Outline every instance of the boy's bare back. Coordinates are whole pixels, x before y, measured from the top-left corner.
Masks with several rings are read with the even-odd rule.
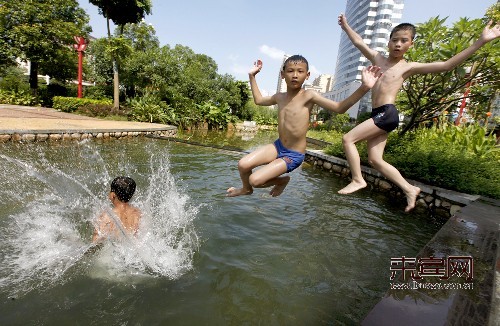
[[[94,242],[101,238],[108,237],[112,237],[117,238],[123,235],[121,229],[122,227],[126,234],[132,236],[136,234],[138,230],[141,214],[139,210],[135,207],[127,204],[127,207],[117,207],[113,208],[114,218],[110,216],[106,211],[99,217],[99,222],[94,235]],[[117,222],[121,223],[121,227],[117,226]],[[115,221],[117,217],[120,221]]]
[[[122,224],[127,232],[132,235],[138,231],[140,218],[141,217],[141,213],[138,208],[131,205],[127,205],[123,207],[115,207],[113,210],[115,214],[119,217]]]
[[[99,217],[93,236],[93,241],[95,242],[99,241],[108,236],[119,237],[124,230],[127,234],[134,235],[138,232],[141,215],[141,213],[139,209],[129,204],[129,202],[135,191],[136,185],[134,180],[128,177],[116,177],[111,184],[111,190],[108,195],[108,197],[113,206],[112,216],[109,216],[108,212],[103,212]]]

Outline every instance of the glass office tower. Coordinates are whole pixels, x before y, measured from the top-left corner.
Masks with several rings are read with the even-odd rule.
[[[347,0],[345,14],[349,24],[363,39],[371,48],[386,54],[390,32],[392,28],[401,22],[402,13],[404,6],[404,0]],[[334,78],[333,89],[327,96],[333,100],[340,101],[344,99],[354,92],[359,86],[361,82],[361,72],[364,67],[371,64],[352,43],[344,31],[341,31],[341,36]],[[361,113],[371,111],[371,107],[370,92],[348,111],[350,117],[355,118]]]

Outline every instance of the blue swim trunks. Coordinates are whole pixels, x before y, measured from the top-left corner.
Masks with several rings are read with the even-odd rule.
[[[278,153],[278,154],[277,158],[281,158],[285,161],[287,168],[287,172],[290,172],[297,168],[301,165],[305,158],[305,154],[285,148],[279,138],[274,143],[275,146]]]

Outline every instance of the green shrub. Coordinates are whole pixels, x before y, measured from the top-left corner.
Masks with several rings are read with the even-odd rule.
[[[329,118],[322,123],[314,123],[312,129],[320,131],[322,130],[331,131],[333,130],[338,131],[347,132],[353,128],[350,123],[350,119],[349,115],[345,113],[341,114],[333,113],[328,116]],[[320,112],[326,111],[325,109]]]
[[[161,101],[156,95],[147,94],[145,96],[139,97],[134,98],[127,101],[127,106],[130,107],[130,111],[129,116],[134,120],[141,122],[157,123],[168,124],[176,124],[177,122],[176,115],[173,109],[167,105],[166,101]]]
[[[228,124],[232,121],[232,117],[229,112],[229,107],[226,105],[218,106],[211,102],[206,102],[200,105],[198,104],[195,105],[200,112],[204,123],[207,123],[209,129],[215,129],[226,128]]]
[[[87,103],[89,104],[84,104],[76,109],[75,113],[87,116],[94,117],[106,118],[111,116],[115,117],[124,117],[120,120],[126,120],[129,113],[129,110],[125,108],[114,108],[112,104],[103,104]]]
[[[278,110],[270,107],[255,106],[252,111],[252,121],[254,121],[259,125],[270,125],[274,126],[278,125]]]
[[[417,130],[416,132],[391,143],[390,148],[386,153],[385,159],[397,168],[406,177],[445,188],[472,194],[476,194],[500,199],[500,156],[497,151],[490,151],[485,154],[478,155],[474,150],[464,150],[463,144],[451,143],[444,138],[434,139],[428,135],[428,130]]]
[[[425,128],[419,129],[401,136],[395,133],[390,134],[387,142],[384,159],[398,169],[405,177],[448,189],[495,198],[500,198],[500,152],[499,147],[495,145],[495,136],[485,134],[483,127],[476,125],[461,126],[457,127],[441,124],[441,127]],[[342,134],[338,133],[335,139],[327,140],[332,144],[325,148],[325,152],[330,155],[345,158],[345,154],[342,145]],[[362,164],[368,166],[368,161],[365,141],[357,144]]]
[[[17,91],[10,91],[0,90],[0,103],[7,104],[19,105],[23,105],[28,106],[35,105],[37,102],[36,98],[29,93],[29,91],[25,91],[21,90],[16,92]]]
[[[2,75],[0,79],[0,89],[6,91],[11,91],[15,93],[23,92],[25,93],[29,92],[29,85],[27,76],[24,75],[24,71],[20,68],[16,67],[9,67],[2,71]]]
[[[77,85],[73,84],[60,82],[56,80],[51,80],[50,84],[40,83],[39,85],[37,94],[40,102],[46,107],[53,107],[53,98],[57,96],[68,97],[77,97]]]
[[[85,98],[98,99],[108,99],[113,97],[113,85],[97,85],[95,86],[85,86],[84,89],[84,94]]]
[[[278,110],[274,108],[270,107],[260,106],[256,105],[253,101],[248,101],[242,110],[241,117],[242,119],[250,121],[255,121],[259,125],[269,125],[276,126],[278,123]]]
[[[57,96],[53,98],[53,108],[60,110],[64,112],[75,112],[78,108],[83,106],[92,104],[97,105],[112,105],[112,100],[108,99],[102,100],[98,100],[85,98],[65,97]]]

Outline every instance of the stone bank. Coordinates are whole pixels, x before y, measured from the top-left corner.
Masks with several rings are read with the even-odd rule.
[[[431,186],[412,180],[408,180],[409,183],[420,188],[421,192],[416,204],[416,209],[424,209],[429,211],[433,215],[439,216],[447,218],[454,215],[459,209],[477,200],[481,196],[461,193],[433,186]],[[350,171],[349,166],[346,160],[325,154],[322,150],[307,150],[305,161],[313,166],[324,170],[341,177],[346,178],[350,177]],[[362,166],[362,173],[369,186],[391,196],[398,197],[405,197],[401,189],[385,178],[376,170],[368,167]]]

